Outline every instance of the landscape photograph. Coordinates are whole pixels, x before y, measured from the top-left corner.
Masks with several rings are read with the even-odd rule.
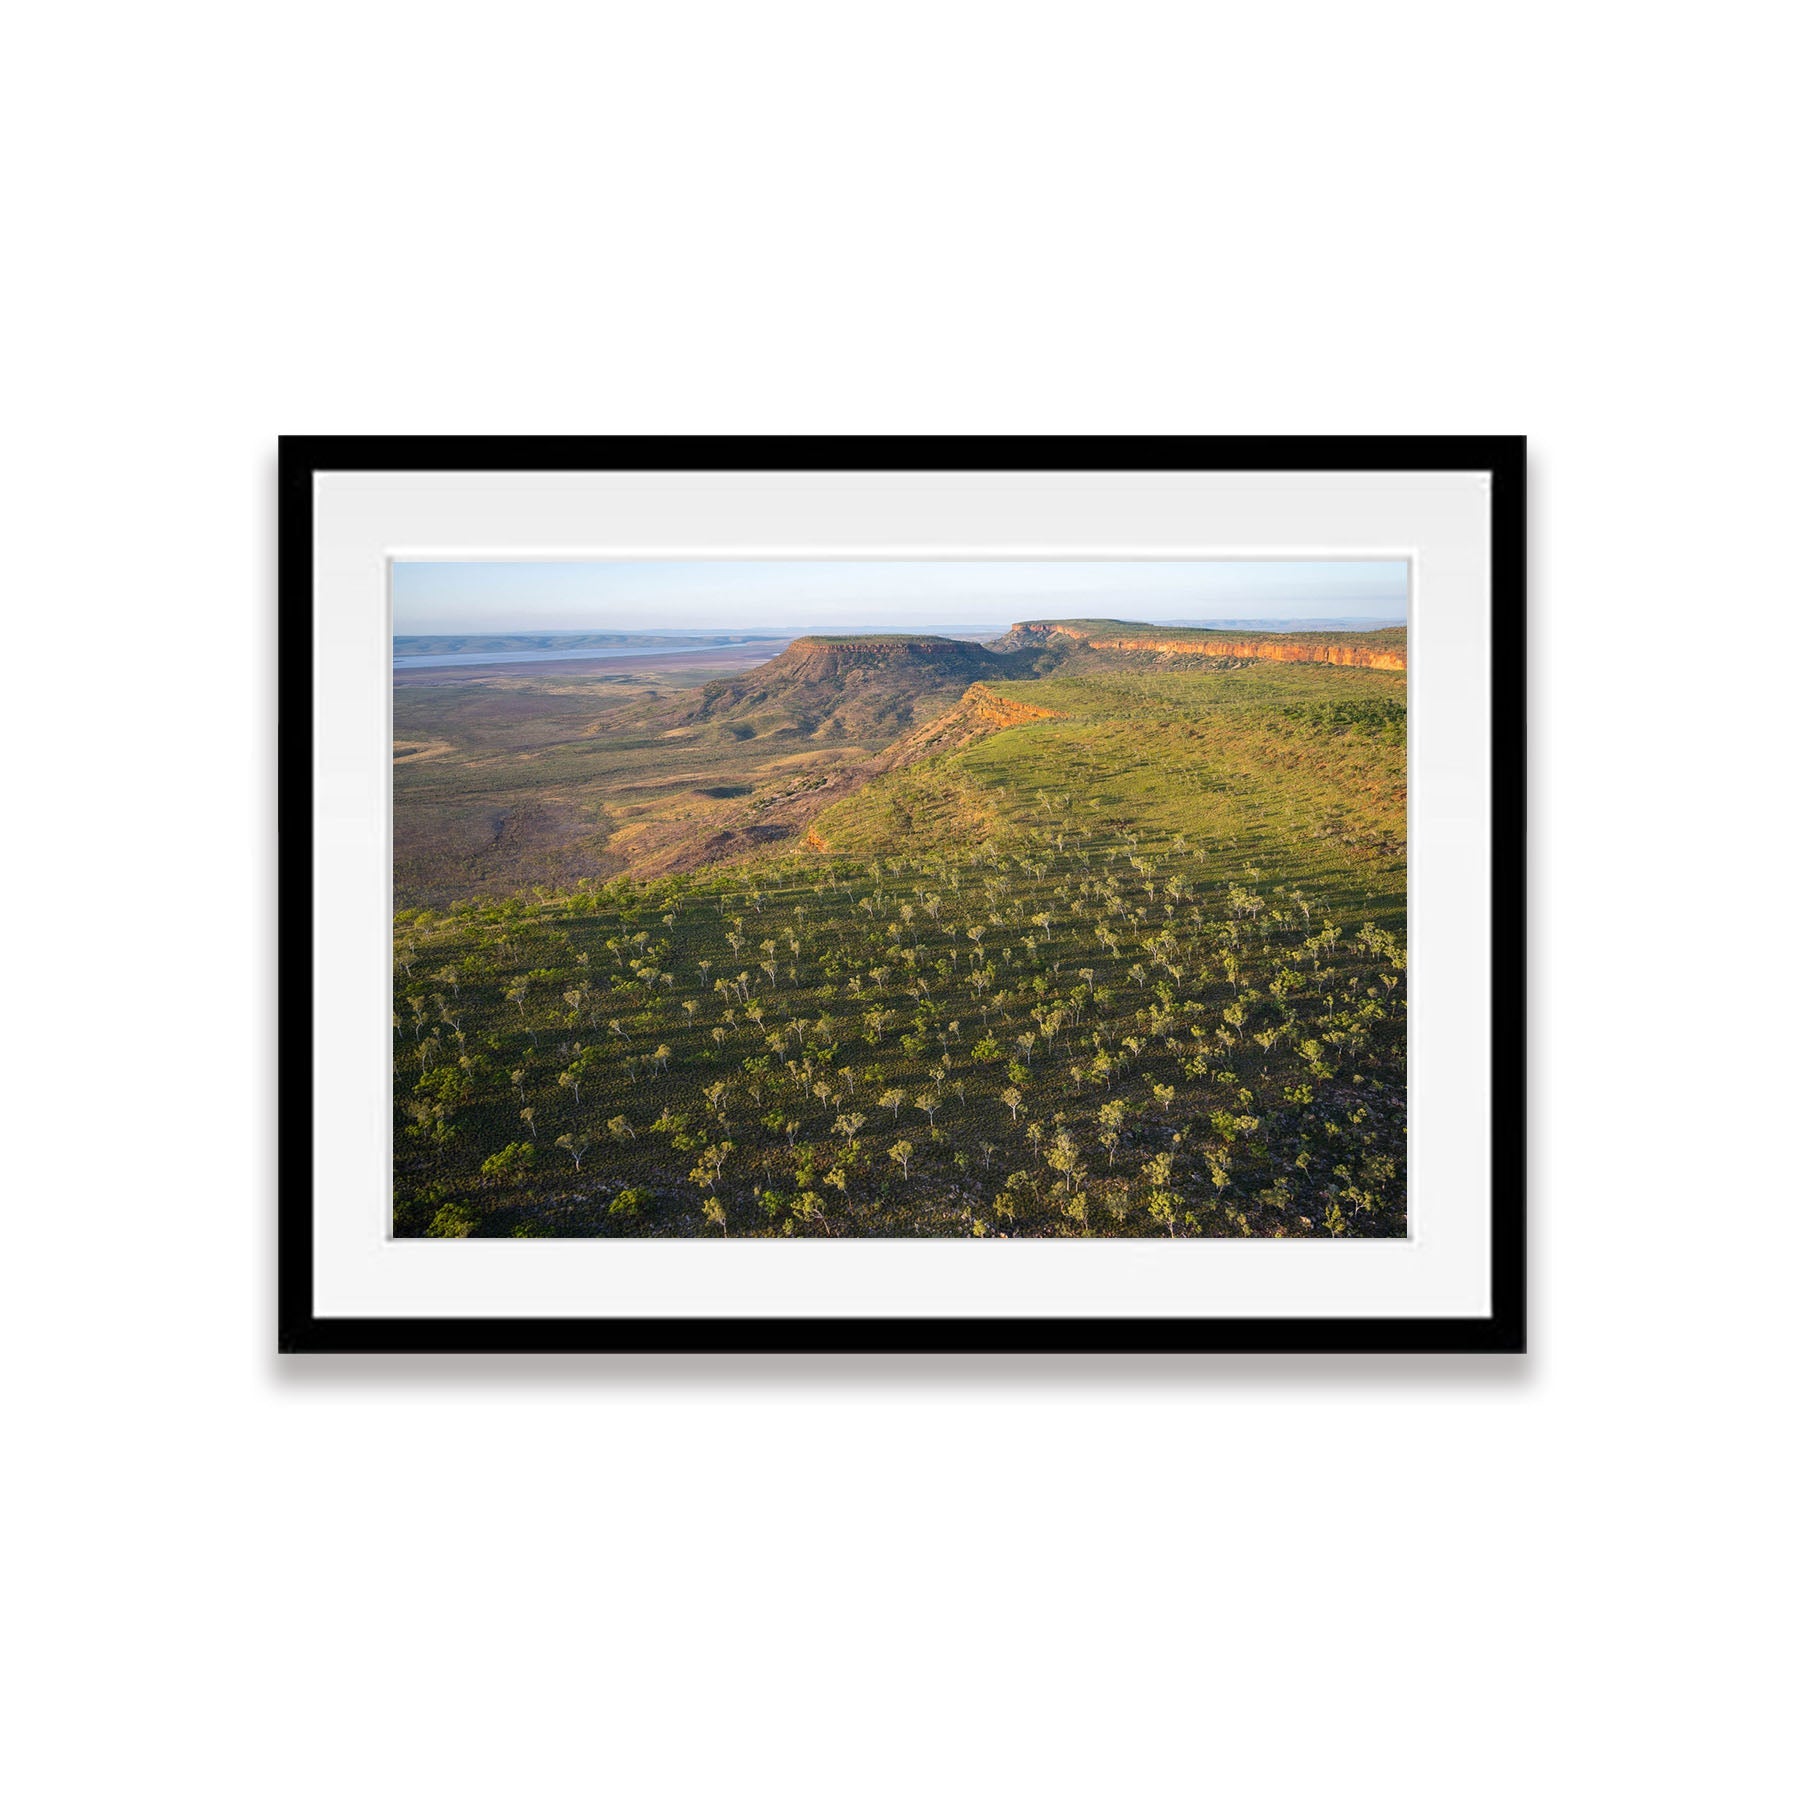
[[[1397,560],[399,562],[393,563],[393,1234],[401,1237],[1010,1238],[1368,1238],[1407,1234],[1407,565]]]

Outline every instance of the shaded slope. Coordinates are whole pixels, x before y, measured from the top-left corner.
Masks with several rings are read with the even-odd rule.
[[[809,828],[818,815],[883,776],[963,748],[1014,725],[1052,719],[1058,715],[975,682],[953,702],[874,757],[827,767],[812,766],[750,792],[726,815],[714,816],[701,833],[686,827],[641,831],[633,841],[632,863],[636,872],[658,874],[687,871],[799,838],[812,850],[830,849],[829,841]]]
[[[779,734],[857,744],[876,751],[953,705],[972,681],[1013,678],[1014,659],[973,644],[930,636],[799,638],[778,656],[743,675],[710,682],[673,722],[690,727],[712,726],[717,732],[745,739]]]

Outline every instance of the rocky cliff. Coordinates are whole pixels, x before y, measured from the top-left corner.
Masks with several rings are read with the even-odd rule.
[[[853,667],[890,666],[928,661],[938,665],[989,665],[995,653],[974,642],[919,634],[853,635],[849,636],[805,636],[796,639],[766,667],[785,666],[820,672],[840,672]]]
[[[904,767],[923,758],[956,749],[1007,727],[1055,718],[1056,712],[1000,693],[981,681],[971,684],[955,705],[900,739],[872,765],[875,772]]]
[[[1402,671],[1407,667],[1405,627],[1368,632],[1302,632],[1249,635],[1190,628],[1159,627],[1118,621],[1032,621],[1012,625],[1006,648],[1031,649],[1067,641],[1093,650],[1200,656],[1238,660],[1313,662]]]

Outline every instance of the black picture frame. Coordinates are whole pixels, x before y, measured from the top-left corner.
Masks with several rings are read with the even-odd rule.
[[[278,1339],[281,1352],[557,1352],[816,1353],[1523,1352],[1526,1347],[1526,440],[1521,436],[1337,437],[292,437],[279,440],[280,1133]],[[1492,658],[1491,1307],[1486,1317],[1132,1318],[321,1318],[314,1305],[313,740],[314,476],[328,472],[774,471],[823,468],[863,471],[991,471],[1479,472],[1491,477],[1491,613],[1506,641]]]

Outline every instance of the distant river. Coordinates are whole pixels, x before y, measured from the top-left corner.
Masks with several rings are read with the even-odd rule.
[[[697,654],[707,651],[761,649],[763,645],[719,644],[696,645],[675,644],[658,646],[604,647],[599,648],[417,654],[393,657],[394,670],[510,663],[533,663],[566,660],[596,661],[651,655]],[[772,655],[778,640],[769,646]]]

